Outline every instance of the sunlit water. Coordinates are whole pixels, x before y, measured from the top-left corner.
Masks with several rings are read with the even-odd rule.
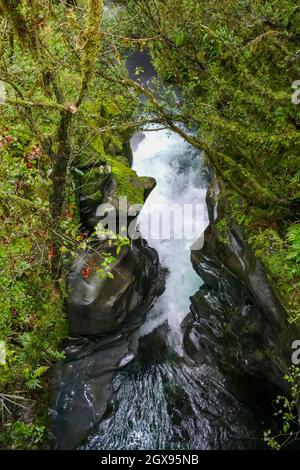
[[[184,357],[180,324],[189,311],[190,298],[199,288],[202,282],[193,269],[190,260],[190,240],[159,239],[149,236],[148,241],[159,253],[161,265],[168,270],[166,290],[156,302],[140,331],[140,345],[138,357],[123,370],[116,374],[113,385],[116,392],[111,410],[91,435],[84,447],[88,449],[222,449],[255,447],[253,419],[250,412],[239,403],[228,390],[226,380],[213,364],[196,365]],[[140,176],[153,176],[158,184],[149,197],[139,217],[140,232],[149,234],[148,220],[153,211],[169,203],[189,204],[196,201],[203,209],[196,231],[200,236],[207,223],[205,200],[205,185],[201,176],[201,156],[178,136],[165,130],[152,130],[135,137],[132,142],[134,154],[134,168]]]

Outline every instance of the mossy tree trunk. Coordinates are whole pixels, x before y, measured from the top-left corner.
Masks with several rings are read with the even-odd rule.
[[[14,85],[14,77],[9,77],[9,71],[6,67],[0,68],[1,75],[15,92],[13,96],[6,99],[5,106],[14,109],[16,115],[24,117],[34,140],[38,141],[43,150],[52,159],[52,194],[50,200],[50,209],[53,222],[54,271],[55,276],[60,274],[59,264],[55,259],[60,256],[56,232],[64,215],[66,189],[68,180],[68,174],[72,153],[72,143],[71,139],[73,122],[73,117],[83,103],[94,75],[94,71],[101,43],[101,27],[103,7],[103,0],[88,0],[79,8],[76,1],[68,1],[63,6],[66,15],[72,6],[77,17],[84,15],[84,22],[77,21],[73,36],[81,41],[79,51],[75,52],[72,43],[66,45],[69,56],[73,58],[69,65],[70,80],[74,77],[74,83],[70,93],[65,85],[61,82],[55,57],[56,50],[51,52],[53,37],[51,37],[57,27],[57,19],[52,2],[45,2],[38,0],[19,2],[15,0],[0,0],[0,13],[6,18],[8,26],[7,37],[7,44],[12,44],[28,58],[29,62],[34,64],[37,83],[33,82],[31,90],[24,79],[20,84]],[[51,136],[46,135],[40,124],[46,114],[51,122]],[[59,34],[65,35],[65,30],[60,30],[58,25]],[[32,98],[37,88],[37,99]]]
[[[51,211],[54,222],[57,223],[63,214],[65,199],[65,190],[67,182],[67,176],[71,155],[70,130],[72,115],[70,111],[64,110],[61,114],[61,119],[57,137],[58,141],[58,151],[53,157],[52,185],[53,189],[51,201]]]

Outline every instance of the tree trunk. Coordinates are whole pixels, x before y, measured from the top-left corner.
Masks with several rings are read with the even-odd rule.
[[[64,208],[65,196],[65,190],[67,178],[68,167],[71,155],[71,149],[69,135],[70,125],[72,116],[69,111],[62,111],[60,124],[58,134],[58,150],[54,157],[54,162],[52,178],[53,184],[51,203],[51,210],[54,223],[57,224],[62,216]]]
[[[52,248],[53,246],[52,271],[53,276],[56,280],[60,278],[62,270],[60,251],[60,241],[57,234],[57,230],[59,227],[59,223],[63,217],[65,206],[65,195],[68,173],[68,168],[71,156],[71,148],[69,135],[72,116],[69,111],[62,111],[60,124],[58,134],[58,150],[54,157],[52,180],[51,212],[52,216],[54,230]]]

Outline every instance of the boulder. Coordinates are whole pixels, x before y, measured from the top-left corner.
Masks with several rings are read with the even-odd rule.
[[[51,382],[52,398],[49,413],[51,420],[50,448],[63,450],[76,449],[86,439],[93,428],[100,420],[106,411],[108,402],[112,397],[111,383],[115,371],[123,367],[135,357],[137,338],[136,328],[138,324],[135,318],[134,328],[121,330],[116,334],[90,340],[86,338],[71,338],[65,350],[66,359],[57,363]]]
[[[164,281],[159,269],[159,261],[156,251],[149,247],[145,240],[137,240],[130,247],[123,247],[121,254],[117,257],[116,262],[110,267],[115,279],[107,278],[101,279],[95,267],[88,278],[83,277],[83,273],[86,266],[99,266],[102,259],[96,248],[78,257],[71,270],[68,281],[69,287],[69,293],[67,303],[67,312],[71,333],[75,335],[98,335],[116,330],[125,321],[134,316],[137,309],[142,308],[147,311],[156,297],[161,294],[164,288]]]

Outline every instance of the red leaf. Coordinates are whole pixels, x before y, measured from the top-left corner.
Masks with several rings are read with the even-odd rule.
[[[92,268],[91,267],[87,267],[83,269],[82,272],[82,277],[86,279],[89,278],[92,272]]]
[[[54,257],[55,253],[54,247],[52,245],[51,248],[49,250],[48,255],[48,259],[50,260]]]
[[[81,240],[85,240],[86,239],[88,234],[86,233],[88,232],[80,232],[80,238]]]

